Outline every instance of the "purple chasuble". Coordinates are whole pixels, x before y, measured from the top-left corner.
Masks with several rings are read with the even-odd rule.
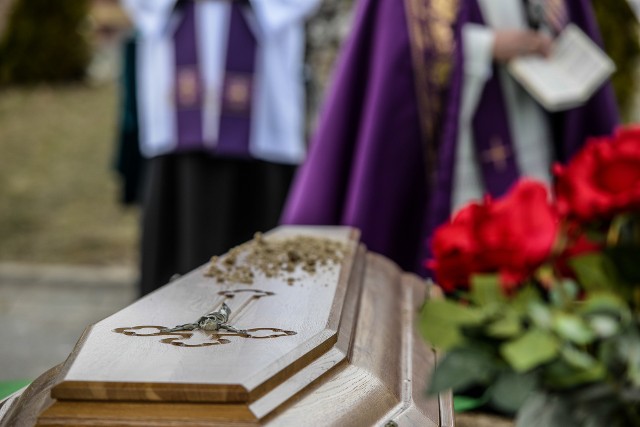
[[[256,49],[257,44],[256,39],[244,16],[243,7],[233,2],[231,8],[225,70],[221,96],[221,110],[220,117],[206,118],[210,120],[220,120],[218,141],[213,150],[216,155],[250,158],[249,146],[250,142],[251,115]],[[203,105],[206,88],[201,76],[198,51],[200,40],[198,39],[195,14],[196,8],[194,0],[188,0],[183,3],[180,23],[174,34],[176,81],[175,82],[175,95],[177,134],[178,140],[176,152],[212,150],[203,143]]]
[[[421,245],[428,191],[424,161],[425,157],[415,88],[412,55],[404,6],[402,0],[362,0],[356,6],[353,30],[339,57],[331,89],[327,96],[306,161],[299,169],[282,218],[284,224],[350,225],[360,229],[362,241],[372,250],[392,258],[405,269],[414,270],[418,262],[417,252]]]

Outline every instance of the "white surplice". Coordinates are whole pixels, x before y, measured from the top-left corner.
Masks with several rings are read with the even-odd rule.
[[[315,10],[320,0],[250,0],[254,13],[247,17],[258,42],[251,122],[250,154],[257,159],[288,164],[296,164],[303,160],[306,151],[304,140],[304,88],[303,83],[304,19]],[[137,68],[139,119],[141,132],[141,152],[148,158],[172,152],[177,145],[176,116],[173,100],[175,76],[174,49],[172,36],[177,24],[174,9],[177,0],[124,0],[124,4],[139,33]],[[201,74],[205,89],[203,111],[203,144],[214,148],[218,139],[219,116],[229,27],[230,2],[218,0],[197,0],[196,5],[196,29]]]

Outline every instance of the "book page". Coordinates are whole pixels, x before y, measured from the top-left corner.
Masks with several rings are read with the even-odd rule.
[[[593,94],[610,76],[615,69],[613,62],[585,33],[572,23],[559,35],[554,44],[550,56],[546,58],[538,56],[526,56],[514,59],[508,65],[508,70],[539,103],[549,111],[558,111],[576,107],[585,103]]]
[[[630,5],[635,14],[639,21],[640,21],[640,0],[628,0],[628,2]]]

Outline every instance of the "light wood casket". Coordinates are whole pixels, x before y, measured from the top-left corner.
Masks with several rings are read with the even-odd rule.
[[[404,273],[384,257],[368,252],[358,240],[358,231],[344,227],[281,227],[182,277],[87,329],[67,361],[35,382],[22,393],[11,398],[0,409],[5,425],[34,423],[44,426],[187,426],[232,425],[305,426],[453,426],[451,395],[426,396],[427,381],[436,361],[436,354],[418,335],[413,325],[418,311],[430,291],[426,283],[416,276]],[[339,242],[336,256],[304,254],[305,248],[279,246],[265,251],[288,251],[286,262],[274,267],[245,255],[251,249],[269,242],[291,242],[301,238],[316,242]],[[231,311],[227,325],[247,332],[220,329],[167,332],[161,329],[194,322],[207,313],[219,312],[224,302]],[[241,268],[231,275],[224,268]],[[312,245],[311,252],[327,249]]]

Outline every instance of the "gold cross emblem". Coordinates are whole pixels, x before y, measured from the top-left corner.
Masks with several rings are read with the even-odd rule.
[[[252,78],[251,74],[227,74],[224,91],[225,105],[229,110],[242,113],[249,111],[251,102]]]
[[[178,106],[186,108],[193,107],[197,104],[199,87],[198,76],[197,70],[193,67],[185,67],[177,71],[177,84]]]
[[[511,155],[511,151],[502,141],[499,137],[493,137],[490,142],[491,148],[485,150],[482,154],[482,161],[486,163],[492,163],[495,170],[502,172],[506,171],[507,165],[507,160]]]

